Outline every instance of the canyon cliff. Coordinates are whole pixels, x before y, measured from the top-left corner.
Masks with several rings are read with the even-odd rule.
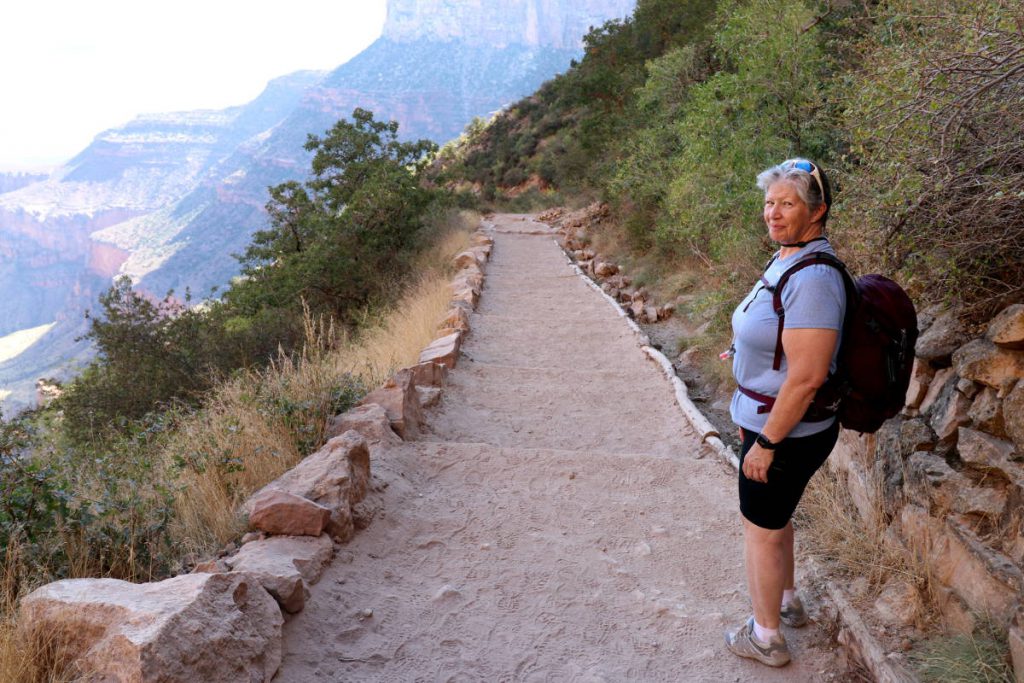
[[[382,36],[361,54],[329,73],[301,72],[274,80],[254,102],[230,109],[146,115],[97,136],[91,145],[47,178],[9,183],[0,194],[0,290],[5,295],[5,315],[0,322],[0,335],[57,321],[57,325],[25,353],[0,364],[0,386],[11,393],[6,410],[32,404],[35,380],[42,376],[69,377],[89,357],[88,345],[76,339],[85,329],[84,310],[97,307],[96,298],[118,275],[127,275],[142,289],[156,296],[189,289],[200,298],[227,284],[240,268],[232,255],[243,252],[252,234],[266,225],[267,186],[304,177],[310,157],[302,147],[309,134],[320,134],[358,107],[373,111],[376,118],[398,120],[403,139],[430,138],[440,144],[457,136],[474,117],[486,116],[536,89],[582,54],[582,39],[590,27],[629,15],[636,0],[478,0],[466,3],[443,0],[390,0]]]

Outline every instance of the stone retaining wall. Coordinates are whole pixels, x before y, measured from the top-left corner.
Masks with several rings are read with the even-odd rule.
[[[136,584],[110,579],[70,579],[47,584],[22,599],[18,626],[32,632],[46,634],[49,642],[68,657],[90,680],[170,683],[271,681],[281,664],[283,613],[292,614],[304,609],[311,585],[315,584],[341,544],[369,523],[360,506],[369,489],[371,460],[375,449],[415,437],[425,427],[422,407],[438,402],[449,369],[455,367],[463,338],[470,332],[469,314],[477,305],[493,243],[482,227],[472,236],[472,246],[453,259],[458,272],[451,282],[451,306],[438,325],[437,338],[423,350],[417,365],[400,370],[353,409],[329,420],[326,445],[249,498],[243,507],[252,531],[243,537],[241,547],[234,555],[198,564],[193,573],[153,583]]]
[[[1024,681],[1024,613],[1021,608],[1024,591],[1024,466],[1024,305],[1016,304],[1004,310],[990,322],[983,336],[972,337],[951,311],[928,310],[921,314],[922,335],[918,341],[913,377],[902,414],[886,423],[875,435],[861,435],[844,431],[829,464],[845,478],[861,517],[870,524],[887,527],[885,542],[901,544],[918,556],[932,578],[932,586],[944,624],[956,631],[970,633],[982,617],[1007,629],[1017,681]]]

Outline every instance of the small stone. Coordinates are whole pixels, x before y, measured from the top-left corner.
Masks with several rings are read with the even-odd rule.
[[[615,275],[618,271],[618,266],[614,263],[602,261],[597,263],[595,267],[595,274],[599,277],[603,278]]]
[[[1024,453],[1024,382],[1019,382],[1006,397],[1003,403],[1003,414],[1006,432],[1012,439],[1016,446],[1019,453]]]
[[[958,381],[956,377],[955,372],[952,368],[946,368],[936,372],[919,407],[920,414],[924,414],[928,413],[945,390],[948,383]]]
[[[979,430],[986,432],[998,437],[1006,436],[1006,429],[1003,414],[1003,403],[998,397],[996,391],[989,387],[985,387],[976,395],[967,415]]]
[[[915,451],[930,451],[934,449],[937,440],[935,434],[922,419],[909,419],[900,425],[899,439],[901,456],[905,458]]]
[[[913,408],[918,408],[924,399],[932,380],[935,376],[935,371],[929,363],[918,358],[915,358],[913,365],[912,371],[905,402],[906,406]]]
[[[970,420],[967,413],[970,407],[970,400],[953,386],[948,386],[946,393],[936,402],[930,422],[930,426],[934,430],[940,441],[946,440],[955,435],[959,427],[969,424]]]
[[[957,384],[957,389],[968,398],[973,398],[978,392],[980,388],[978,384],[966,378],[961,378]]]
[[[643,300],[635,298],[627,310],[627,312],[631,313],[634,319],[641,320],[644,312],[644,305]]]
[[[221,573],[231,571],[223,559],[216,559],[197,563],[191,573]]]
[[[393,430],[404,440],[408,440],[418,435],[425,422],[416,388],[415,376],[411,368],[403,368],[395,373],[385,384],[366,395],[357,405],[378,404],[383,407]],[[428,349],[439,343],[442,347],[449,342],[444,341],[456,337],[462,338],[458,332],[433,342]],[[421,354],[421,361],[425,360]]]
[[[432,599],[436,602],[447,599],[459,597],[461,596],[461,592],[449,584],[444,584],[435,594]]]
[[[875,610],[883,620],[892,624],[907,626],[913,625],[921,606],[921,600],[918,592],[914,586],[905,581],[895,579],[889,581],[884,587],[879,597],[874,604]]]
[[[248,532],[242,536],[241,540],[241,544],[245,544],[251,542],[262,540],[265,536],[264,532],[256,531]]]
[[[367,619],[372,618],[374,613],[372,609],[366,608],[361,610],[359,614],[362,619]]]
[[[649,323],[654,323],[658,322],[659,318],[658,308],[652,305],[648,305],[643,308],[644,316]]]

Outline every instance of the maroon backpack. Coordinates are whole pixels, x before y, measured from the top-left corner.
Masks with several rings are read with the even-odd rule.
[[[817,392],[808,414],[834,413],[844,428],[864,433],[872,433],[878,430],[886,419],[893,417],[903,408],[912,370],[915,344],[919,333],[915,308],[910,298],[900,286],[890,279],[878,274],[865,275],[855,280],[840,259],[828,253],[815,253],[795,264],[784,272],[773,289],[773,307],[779,319],[773,370],[779,370],[783,353],[781,341],[785,317],[781,294],[784,286],[793,274],[811,265],[822,264],[835,268],[842,274],[847,296],[847,306],[836,371]]]

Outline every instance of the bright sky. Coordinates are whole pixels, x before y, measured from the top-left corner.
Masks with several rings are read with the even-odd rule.
[[[141,113],[217,108],[242,104],[256,97],[269,79],[302,69],[332,70],[354,56],[380,35],[385,16],[385,0],[184,0],[145,2],[138,0],[20,0],[5,3],[0,29],[0,170],[59,164],[83,149],[100,131],[123,124]]]

